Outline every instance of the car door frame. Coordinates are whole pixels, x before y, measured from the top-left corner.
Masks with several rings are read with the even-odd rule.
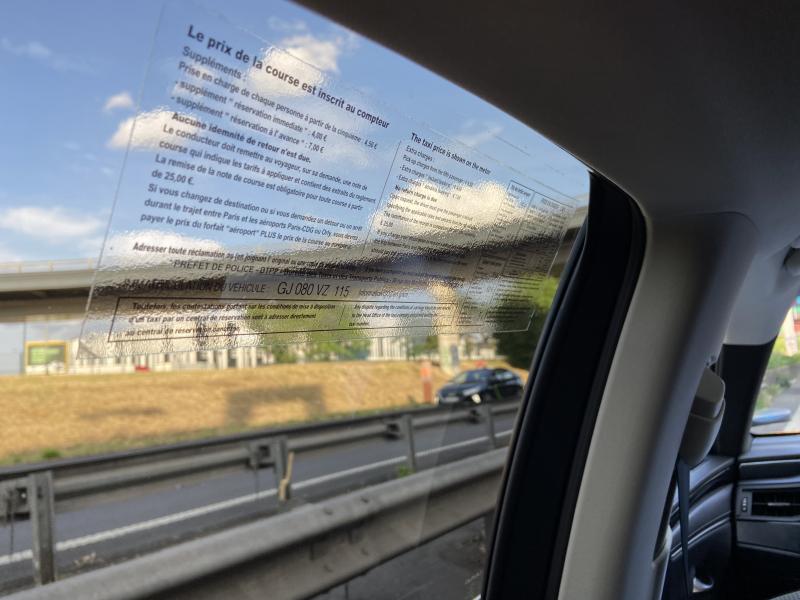
[[[645,225],[640,211],[632,199],[615,185],[593,173],[587,219],[576,240],[537,346],[510,450],[511,459],[507,467],[495,524],[483,594],[487,600],[500,598],[504,600],[552,597],[557,591],[584,462],[604,385],[629,303],[636,285],[645,247]],[[568,349],[572,350],[569,364],[564,359]],[[574,410],[564,411],[564,405],[572,405]],[[541,489],[548,489],[553,493],[542,494]]]

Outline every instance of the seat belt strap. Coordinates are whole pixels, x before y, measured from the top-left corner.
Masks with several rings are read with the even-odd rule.
[[[690,470],[688,465],[679,457],[676,463],[676,469],[678,496],[680,531],[680,540],[684,581],[685,585],[685,592],[687,600],[692,598],[693,592],[693,583],[690,569],[689,554],[689,480]]]

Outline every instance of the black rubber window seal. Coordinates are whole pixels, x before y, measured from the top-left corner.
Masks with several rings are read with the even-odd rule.
[[[575,507],[591,438],[610,366],[642,265],[645,242],[645,219],[631,198],[608,180],[592,174],[588,217],[566,268],[535,353],[524,401],[511,446],[499,502],[483,592],[484,600],[531,600],[557,597]]]

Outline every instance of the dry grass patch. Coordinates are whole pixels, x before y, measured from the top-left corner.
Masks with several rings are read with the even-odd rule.
[[[0,378],[0,462],[16,462],[113,450],[223,434],[255,428],[407,406],[423,402],[418,362],[374,362],[360,361],[283,365],[236,370],[110,375],[14,376]],[[434,390],[449,379],[439,368],[433,368]]]

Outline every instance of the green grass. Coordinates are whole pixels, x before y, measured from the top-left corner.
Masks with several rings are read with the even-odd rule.
[[[775,352],[773,352],[770,357],[767,368],[769,370],[792,365],[800,364],[800,353],[790,356],[785,355]]]
[[[410,466],[406,465],[399,465],[396,470],[396,477],[399,478],[406,477],[411,475],[415,472]]]
[[[757,410],[768,408],[771,406],[775,398],[783,391],[791,386],[791,380],[784,377],[778,377],[775,383],[768,385],[760,390],[757,398],[756,409]]]
[[[209,439],[261,430],[268,426],[227,426],[182,433],[147,436],[135,439],[112,440],[107,442],[69,446],[62,449],[49,448],[44,450],[16,453],[0,457],[0,466],[27,464],[63,458],[98,455],[197,440],[202,439]],[[317,416],[312,418],[281,423],[279,427],[287,427],[312,424],[317,422],[341,420],[378,415],[394,409],[364,409],[345,414],[333,414]],[[427,405],[412,402],[407,408],[423,407]]]
[[[336,362],[275,365],[245,369],[139,373],[112,375],[7,376],[0,378],[0,464],[15,464],[102,453],[152,446],[335,418],[346,418],[417,406],[424,404],[419,362],[409,361],[343,361]],[[438,367],[433,367],[433,389],[443,385],[449,377]]]

